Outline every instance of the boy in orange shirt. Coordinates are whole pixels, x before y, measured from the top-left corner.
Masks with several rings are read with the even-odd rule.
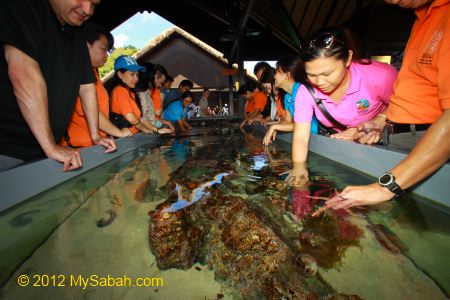
[[[100,135],[106,138],[107,134],[117,137],[123,137],[132,136],[131,131],[127,128],[120,130],[109,121],[109,99],[108,94],[101,81],[97,69],[105,64],[108,55],[108,51],[113,47],[114,41],[113,37],[111,33],[96,25],[88,22],[85,27],[86,39],[92,66],[96,77],[96,89],[99,112],[99,123]],[[93,145],[84,111],[82,106],[80,97],[78,97],[65,136],[60,142],[60,146],[84,147]]]
[[[266,105],[267,99],[267,95],[258,89],[258,85],[255,81],[250,81],[241,86],[238,92],[239,96],[240,94],[246,100],[245,111],[246,112],[245,119],[241,127],[247,122],[250,126],[252,122],[261,117],[261,113],[264,109]]]

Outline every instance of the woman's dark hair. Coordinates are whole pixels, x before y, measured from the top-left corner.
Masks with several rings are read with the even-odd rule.
[[[153,64],[149,62],[146,62],[139,64],[147,69],[145,70],[147,71],[139,73],[139,80],[136,86],[136,90],[139,91],[144,91],[150,88],[151,90],[155,87],[155,83],[157,75],[160,74],[167,76],[167,72],[165,68],[161,65],[157,64]]]
[[[124,73],[128,70],[124,69],[118,69],[120,70],[116,70],[112,79],[111,80],[111,90],[115,88],[118,85],[120,85],[127,88],[128,89],[130,89],[120,78],[118,75],[119,72]]]
[[[148,62],[145,62],[140,64],[140,66],[142,66],[146,68],[146,71],[144,72],[140,72],[139,75],[139,80],[137,84],[136,85],[135,90],[140,92],[147,91],[145,90],[149,89],[149,83],[151,80],[151,76],[152,70],[154,66],[152,63]]]
[[[274,90],[275,76],[276,70],[272,67],[270,66],[265,68],[260,77],[259,82],[261,86],[261,89],[264,90],[264,89],[261,84],[268,83],[271,85],[271,93],[267,95],[267,99],[266,104],[262,112],[261,113],[264,118],[270,116],[271,108],[271,99],[275,99]]]
[[[102,27],[98,25],[91,22],[86,22],[84,26],[83,26],[87,42],[92,45],[94,42],[100,39],[101,35],[105,36],[108,42],[108,50],[112,49],[114,45],[114,39],[111,33]]]
[[[253,80],[248,80],[242,85],[240,87],[238,91],[239,96],[240,95],[248,93],[247,92],[247,91],[254,92],[258,87],[259,86],[257,82]]]
[[[266,68],[261,75],[259,82],[261,84],[265,83],[269,83],[273,86],[275,82],[275,77],[276,69],[272,67],[268,67],[270,68]]]
[[[188,86],[192,89],[193,88],[193,84],[192,81],[185,79],[186,80],[182,80],[179,85],[179,87],[183,87]]]
[[[270,83],[272,86],[272,93],[274,97],[274,89],[275,77],[276,69],[275,69],[271,67],[266,69],[265,69],[261,76],[260,80],[260,84],[266,83]],[[281,102],[283,109],[285,108],[284,103],[284,97],[286,94],[286,92],[282,89],[278,89],[278,93],[282,100]]]
[[[364,64],[370,64],[370,60],[362,59],[353,34],[347,29],[342,27],[335,26],[331,27],[325,27],[320,29],[309,36],[302,45],[301,56],[304,62],[309,62],[317,58],[324,57],[333,57],[340,60],[347,61],[349,57],[349,50],[353,51],[352,61]]]
[[[168,75],[168,73],[164,66],[159,64],[155,64],[152,70],[151,77],[152,80],[151,81],[152,86],[155,87],[155,83],[156,77],[158,74],[164,75],[166,78]]]
[[[253,73],[256,75],[256,74],[260,69],[264,69],[272,67],[266,62],[264,61],[260,61],[262,62],[258,62],[254,67]]]
[[[306,79],[306,75],[303,61],[302,60],[298,55],[293,54],[289,54],[289,55],[284,56],[280,59],[277,61],[276,66],[277,70],[278,68],[280,69],[285,73],[289,72],[293,78],[295,82],[301,82],[305,80]]]
[[[191,92],[190,91],[187,91],[183,92],[181,96],[181,100],[182,100],[189,97],[193,99],[193,96]]]

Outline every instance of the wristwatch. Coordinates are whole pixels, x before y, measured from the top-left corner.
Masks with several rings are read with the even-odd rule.
[[[378,178],[378,183],[381,187],[385,187],[397,196],[399,196],[405,193],[405,191],[395,182],[395,178],[394,175],[389,172],[386,172]]]

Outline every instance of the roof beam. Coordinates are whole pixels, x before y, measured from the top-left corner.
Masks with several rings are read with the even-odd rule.
[[[311,0],[307,0],[307,2],[302,14],[302,16],[297,27],[297,30],[300,31],[303,23],[304,21],[304,19],[309,8],[311,2],[309,1]]]
[[[308,33],[308,37],[311,34],[317,19],[322,8],[323,2],[323,0],[320,0],[320,2],[318,8],[316,10],[315,15],[311,22],[307,33]]]
[[[230,26],[231,22],[227,20],[218,14],[220,13],[216,11],[214,11],[210,8],[208,9],[203,6],[195,1],[191,0],[185,0],[186,2],[203,11],[209,15],[215,18],[225,24],[229,26]]]
[[[280,17],[283,24],[294,44],[298,52],[300,50],[301,42],[301,38],[293,23],[284,6],[282,6],[281,2],[278,0],[271,0],[272,5]]]
[[[344,6],[343,5],[342,9],[338,15],[337,20],[336,18],[336,23],[340,24],[339,23],[339,22],[344,14],[345,10],[346,12],[347,7],[349,4],[349,0],[346,0]]]
[[[331,7],[330,7],[326,17],[325,18],[325,26],[329,26],[330,24],[330,20],[335,11],[337,7],[338,3],[339,0],[333,0]]]
[[[298,0],[295,0],[292,5],[290,10],[289,14],[292,15],[297,5]]]
[[[236,38],[231,49],[229,59],[231,61],[238,47],[240,37],[245,29],[248,20],[253,10],[255,3],[256,0],[248,0],[247,2],[247,6],[245,10],[245,12],[242,16],[239,23],[237,32],[236,33]]]

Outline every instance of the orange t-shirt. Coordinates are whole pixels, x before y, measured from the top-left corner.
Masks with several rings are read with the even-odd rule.
[[[76,146],[82,146],[84,147],[93,145],[89,130],[89,127],[83,110],[81,100],[79,96],[76,101],[75,107],[70,120],[67,130],[69,137],[69,141],[71,145]],[[99,112],[103,113],[109,119],[109,98],[108,94],[101,81],[98,74],[98,70],[94,69],[94,73],[96,77],[96,89],[98,105]],[[69,146],[64,138],[60,142],[60,146]],[[106,133],[100,130],[100,134],[102,137],[106,137]]]
[[[246,115],[248,115],[252,113],[255,109],[255,106],[254,99],[253,99],[246,101],[245,109]]]
[[[156,88],[151,92],[151,96],[153,103],[155,112],[159,111],[157,110],[162,110],[163,106],[162,102],[160,89]],[[156,115],[157,120],[158,119],[161,119],[161,115]]]
[[[133,113],[139,121],[141,118],[141,112],[136,102],[135,98],[135,94],[128,89],[118,84],[111,92],[111,111],[124,116],[129,113]],[[132,125],[129,129],[134,133],[138,133],[139,129]]]
[[[254,102],[254,106],[255,110],[257,109],[261,112],[263,111],[266,105],[267,99],[267,95],[257,89],[254,93],[253,96]]]
[[[400,72],[394,86],[394,94],[391,99],[387,113],[388,119],[396,123],[417,124],[429,124],[435,122],[440,116],[444,109],[450,109],[450,0],[435,0],[430,7],[424,7],[416,10],[417,19],[414,25],[406,48]]]
[[[277,113],[284,121],[286,118],[286,111],[287,110],[283,109],[282,102],[283,101],[279,93],[276,98],[276,105]]]

